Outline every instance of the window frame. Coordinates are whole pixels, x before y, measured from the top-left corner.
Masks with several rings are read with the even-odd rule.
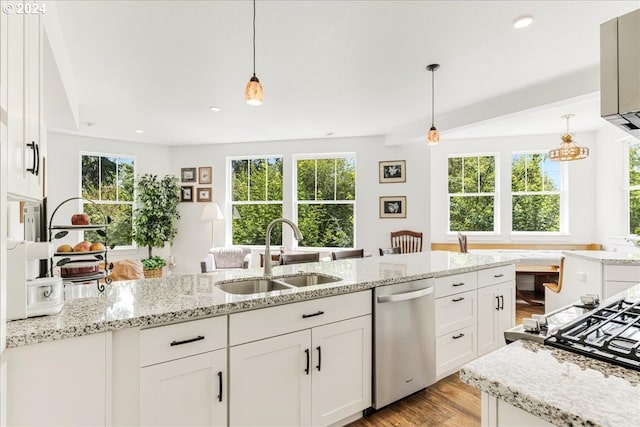
[[[281,154],[260,154],[256,155],[250,155],[230,156],[226,157],[226,200],[226,206],[224,214],[225,220],[225,246],[233,245],[233,210],[236,205],[255,205],[280,204],[282,208],[282,216],[284,216],[285,208],[285,176],[286,172],[285,155]],[[233,181],[232,174],[233,170],[232,165],[232,161],[244,160],[249,161],[259,159],[270,159],[275,158],[281,159],[282,163],[282,197],[280,201],[273,201],[265,200],[258,202],[254,202],[249,200],[240,202],[233,200]],[[266,245],[247,245],[243,244],[240,246],[250,248],[262,248]],[[285,235],[283,229],[282,244],[284,244]],[[268,194],[268,185],[265,189],[265,194]],[[250,196],[250,192],[247,194]]]
[[[501,233],[500,212],[501,208],[500,197],[500,153],[496,152],[480,152],[476,153],[451,153],[447,154],[445,172],[447,215],[447,229],[446,234],[449,236],[457,235],[459,230],[451,231],[451,196],[473,197],[486,196],[493,196],[493,215],[494,227],[493,231],[459,231],[467,235],[488,236],[499,236]],[[487,157],[493,157],[494,161],[494,189],[493,193],[449,193],[449,159],[454,158],[467,158],[470,157],[474,158]]]
[[[301,204],[305,205],[318,204],[347,205],[352,205],[354,214],[353,225],[353,246],[349,247],[326,247],[304,246],[299,246],[297,241],[294,239],[294,248],[300,248],[324,251],[333,251],[337,249],[350,249],[357,248],[357,217],[356,213],[357,205],[357,157],[356,152],[332,152],[328,153],[314,153],[292,154],[292,166],[291,170],[292,176],[292,187],[291,192],[292,196],[291,200],[292,214],[297,224],[299,205]],[[354,192],[355,196],[353,200],[317,200],[313,201],[307,200],[298,201],[298,160],[315,160],[340,159],[345,159],[352,158],[355,163],[356,175],[354,183]],[[334,191],[337,187],[337,176],[334,180]]]
[[[510,236],[564,236],[568,234],[568,199],[567,195],[568,183],[568,176],[566,162],[560,162],[560,189],[557,193],[560,198],[560,222],[559,231],[517,231],[513,230],[513,196],[522,194],[525,192],[513,192],[512,188],[513,170],[513,156],[525,154],[548,154],[548,150],[540,149],[533,150],[522,150],[512,151],[509,166],[509,187],[510,199],[509,210],[511,219]],[[528,194],[536,195],[553,194],[557,194],[554,192],[528,192]]]
[[[636,190],[640,190],[640,184],[632,186],[630,176],[632,168],[630,156],[631,152],[631,146],[635,145],[640,148],[640,141],[635,140],[631,139],[627,139],[625,146],[625,179],[626,183],[625,187],[626,193],[625,198],[626,204],[626,208],[625,212],[626,216],[626,230],[629,235],[637,235],[630,229],[631,215],[631,201],[630,199],[631,191]]]
[[[99,205],[112,205],[131,204],[131,221],[133,227],[133,218],[136,207],[137,192],[135,179],[137,175],[137,157],[132,154],[121,154],[101,152],[83,151],[79,151],[79,165],[78,169],[79,173],[78,194],[80,198],[78,201],[78,212],[84,212],[85,200],[90,200]],[[82,161],[84,156],[122,158],[131,159],[133,163],[134,189],[133,187],[132,201],[108,201],[89,199],[85,199],[83,195],[83,176]],[[131,238],[131,245],[124,246],[124,245],[117,246],[109,250],[121,251],[137,249],[138,247],[135,241]],[[81,231],[82,237],[80,238],[84,239],[84,231]],[[100,186],[102,181],[100,178]]]

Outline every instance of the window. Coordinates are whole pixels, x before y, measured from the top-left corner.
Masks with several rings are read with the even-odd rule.
[[[83,212],[89,215],[92,224],[105,224],[107,215],[111,220],[111,224],[108,228],[108,243],[117,247],[129,246],[133,245],[131,237],[134,194],[135,161],[132,157],[90,154],[81,154],[81,187],[82,197],[92,201],[83,203]],[[95,231],[85,232],[84,240],[93,241],[102,241]]]
[[[297,223],[304,237],[303,242],[298,242],[299,246],[312,247],[354,247],[354,231],[356,164],[354,155],[341,155],[330,158],[323,154],[323,158],[312,158],[298,159],[296,163],[297,191],[296,207],[297,211]]]
[[[640,234],[640,144],[630,144],[629,147],[629,209],[629,234]]]
[[[231,202],[233,215],[232,224],[232,244],[237,245],[264,245],[267,225],[274,219],[282,217],[283,183],[283,157],[269,157],[267,158],[247,158],[231,160]],[[282,229],[279,223],[272,232],[271,244],[282,245]]]
[[[560,192],[561,188],[561,163],[549,160],[547,152],[540,152],[536,153],[513,153],[512,158],[511,186],[512,190],[512,230],[518,232],[560,232],[560,220],[561,202]]]
[[[496,178],[496,157],[488,154],[483,156],[464,156],[448,158],[448,186],[449,208],[449,231],[482,232],[495,232]]]

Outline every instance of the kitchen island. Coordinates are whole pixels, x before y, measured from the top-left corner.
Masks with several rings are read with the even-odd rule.
[[[522,425],[533,426],[609,426],[614,427],[637,426],[640,419],[640,371],[630,369],[531,341],[519,340],[467,364],[460,371],[461,380],[482,391],[482,426],[489,427]],[[619,295],[635,301],[640,299],[640,284]]]
[[[446,252],[431,252],[274,267],[273,281],[259,281],[262,270],[241,270],[112,283],[101,296],[80,296],[96,284],[71,288],[80,297],[68,299],[60,314],[7,323],[7,350],[2,354],[7,376],[8,424],[15,425],[271,425],[321,425],[344,424],[361,416],[363,411],[372,405],[373,290],[401,283],[418,287],[428,298],[423,310],[430,320],[411,327],[429,329],[431,360],[424,362],[432,377],[447,375],[478,355],[504,344],[500,331],[513,325],[515,274],[511,258]],[[237,293],[249,283],[267,291],[249,294]],[[288,281],[303,285],[291,288],[272,285]],[[34,399],[42,402],[40,411],[33,411],[31,403]],[[332,283],[314,284],[312,279],[319,277]],[[407,294],[394,294],[390,300],[403,300]]]

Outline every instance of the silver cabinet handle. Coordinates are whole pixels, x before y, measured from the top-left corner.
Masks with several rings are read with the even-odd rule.
[[[377,296],[377,303],[397,302],[402,301],[409,300],[422,297],[433,293],[433,287],[427,287],[419,290],[396,294]]]

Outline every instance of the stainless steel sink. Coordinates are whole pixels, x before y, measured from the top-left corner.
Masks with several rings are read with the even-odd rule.
[[[302,287],[316,285],[333,283],[342,280],[341,278],[319,274],[313,273],[311,274],[306,274],[294,276],[274,278],[273,280],[277,282],[296,287]]]
[[[215,285],[223,291],[232,294],[254,294],[288,289],[292,288],[284,283],[277,281],[261,278],[257,278],[239,281],[221,282]]]

